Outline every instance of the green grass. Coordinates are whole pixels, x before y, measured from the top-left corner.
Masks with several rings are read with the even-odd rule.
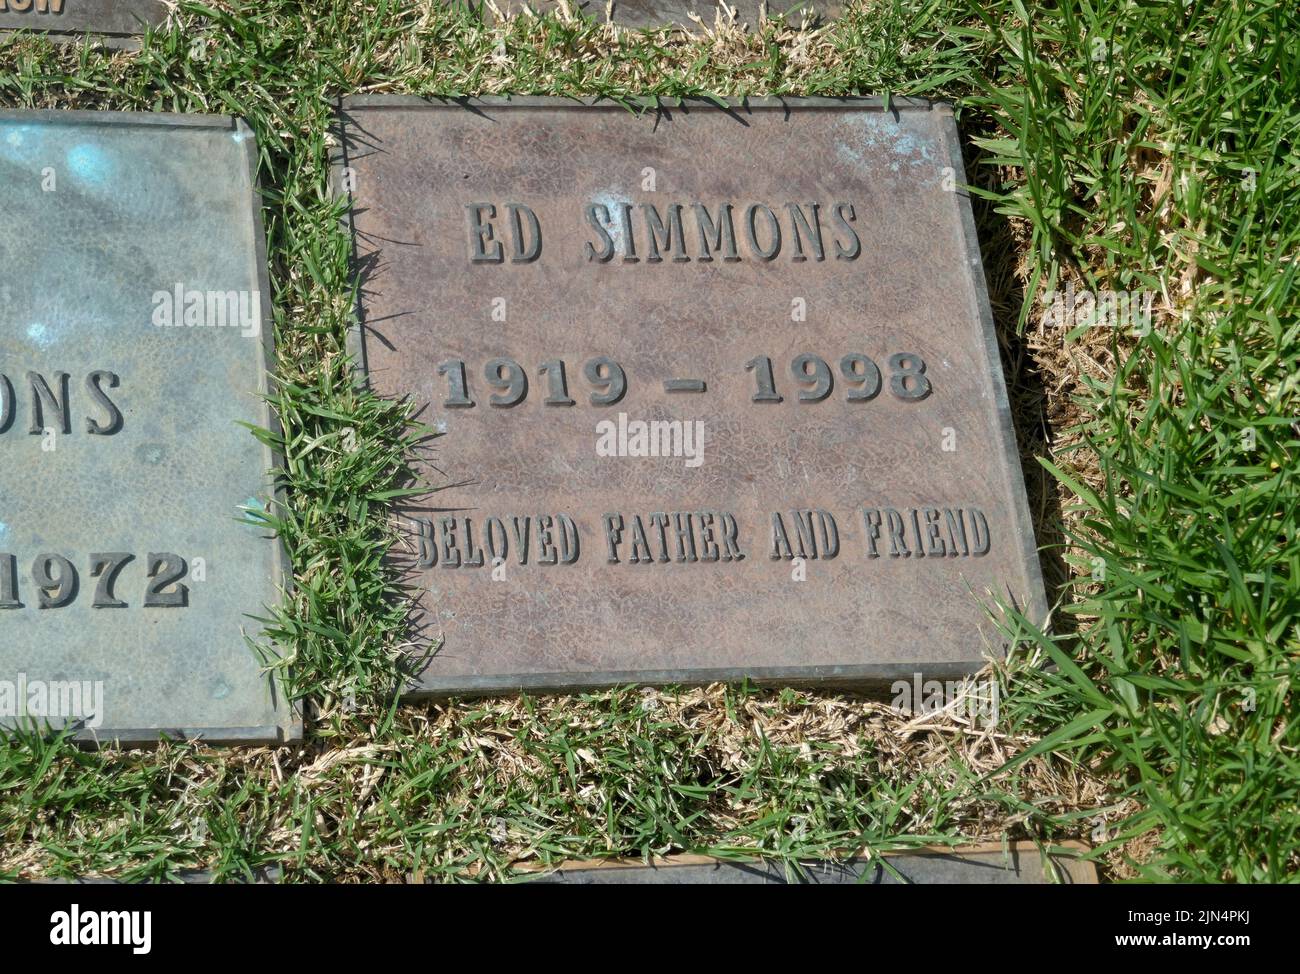
[[[1060,644],[1058,670],[1041,693],[1025,698],[1022,718],[1045,730],[1083,711],[1092,718],[1054,742],[1055,750],[1100,768],[1139,800],[1143,810],[1112,825],[1111,844],[1155,830],[1159,844],[1139,873],[1144,877],[1276,881],[1296,876],[1300,860],[1300,738],[1293,687],[1300,663],[1300,389],[1300,326],[1296,314],[1300,219],[1290,202],[1300,188],[1300,52],[1280,41],[1298,27],[1296,7],[1262,3],[1195,3],[1171,20],[1168,4],[1102,4],[1007,33],[1006,43],[1043,52],[993,72],[994,87],[973,99],[1000,121],[1013,141],[989,141],[990,163],[1023,168],[1027,177],[999,209],[1030,224],[1030,280],[1074,278],[1095,289],[1154,291],[1159,312],[1149,336],[1116,338],[1108,350],[1113,372],[1080,380],[1087,415],[1076,441],[1057,451],[1050,468],[1079,500],[1072,534],[1082,581],[1065,611],[1079,621],[1079,638]],[[1101,38],[1101,60],[1088,46]]]
[[[172,745],[153,752],[89,753],[31,734],[0,743],[0,870],[161,878],[202,865],[229,879],[275,864],[291,879],[507,877],[516,861],[694,851],[794,858],[1000,835],[1097,839],[1111,875],[1205,881],[1295,879],[1300,873],[1300,739],[1292,686],[1300,656],[1297,266],[1300,176],[1300,13],[1290,1],[1060,3],[1028,12],[1016,0],[871,2],[816,36],[775,23],[755,37],[682,40],[663,33],[612,37],[601,26],[546,18],[491,28],[441,6],[394,1],[371,13],[346,0],[265,1],[182,6],[182,17],[133,56],[57,47],[36,39],[0,40],[0,106],[237,113],[258,132],[278,344],[287,506],[273,515],[295,563],[296,589],[271,624],[312,721],[302,747],[244,751]],[[352,303],[347,240],[327,177],[332,96],[362,90],[434,94],[525,93],[624,96],[897,94],[952,98],[959,105],[991,286],[1038,527],[1061,604],[1052,638],[1027,635],[1005,673],[1006,705],[996,741],[950,727],[916,732],[879,706],[831,694],[722,690],[471,702],[399,709],[390,703],[403,610],[381,558],[391,540],[384,504],[402,485],[414,429],[403,410],[354,388],[342,348]],[[1043,324],[1040,295],[1067,282],[1084,289],[1154,291],[1156,312],[1150,334]]]

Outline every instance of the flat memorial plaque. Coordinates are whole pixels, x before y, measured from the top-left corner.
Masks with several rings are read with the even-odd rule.
[[[274,457],[241,423],[267,428],[272,421],[265,396],[271,339],[254,136],[243,122],[221,117],[70,112],[0,112],[0,200],[7,230],[0,238],[0,470],[0,724],[83,721],[82,738],[146,742],[164,733],[227,741],[275,741],[296,734],[296,726],[246,638],[260,635],[255,616],[279,601],[286,574],[281,548],[246,511],[269,502]]]
[[[0,0],[0,33],[22,30],[44,33],[57,40],[76,40],[88,35],[110,47],[139,47],[138,38],[145,33],[146,27],[160,25],[166,17],[166,5],[160,0]]]
[[[635,115],[622,106],[537,99],[459,103],[364,97],[344,101],[340,185],[351,188],[358,263],[362,273],[360,353],[374,389],[389,398],[411,397],[444,435],[431,442],[421,481],[435,489],[399,513],[408,541],[397,557],[416,596],[414,642],[441,647],[421,669],[420,690],[435,693],[753,678],[778,683],[877,683],[920,674],[942,680],[974,671],[1001,640],[985,609],[998,596],[1043,619],[1043,592],[953,117],[947,105],[816,100],[764,101],[724,109],[699,102]]]

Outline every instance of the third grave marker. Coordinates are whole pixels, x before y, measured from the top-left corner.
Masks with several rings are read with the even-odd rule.
[[[0,0],[0,32],[22,30],[43,33],[56,40],[76,40],[87,36],[109,47],[136,48],[147,27],[161,25],[168,9],[162,0]]]

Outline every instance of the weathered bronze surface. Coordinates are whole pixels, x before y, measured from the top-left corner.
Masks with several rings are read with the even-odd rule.
[[[139,47],[136,38],[144,34],[146,26],[158,26],[166,17],[166,7],[162,0],[0,0],[0,32],[19,30],[47,33],[51,38],[73,40],[88,35],[108,46],[121,47]]]
[[[996,595],[1044,617],[1042,588],[953,118],[946,105],[793,100],[720,108],[700,103],[634,115],[621,106],[529,99],[462,104],[361,97],[344,103],[339,185],[352,189],[363,320],[358,351],[378,393],[414,399],[437,430],[421,478],[434,490],[399,513],[409,541],[398,557],[418,598],[412,641],[442,646],[421,670],[420,689],[433,693],[750,677],[777,682],[866,682],[969,673],[1000,641],[983,608]]]
[[[259,636],[264,607],[276,604],[286,577],[281,548],[246,511],[267,506],[272,455],[241,423],[266,427],[273,421],[264,400],[271,339],[254,136],[244,123],[223,117],[79,112],[4,112],[0,114],[0,203],[6,218],[0,243],[0,533],[0,724],[84,722],[82,738],[131,741],[156,739],[160,731],[221,741],[274,741],[295,733],[294,723],[243,635]]]
[[[670,25],[696,29],[701,25],[712,28],[718,13],[722,11],[724,23],[728,18],[723,6],[735,9],[736,23],[746,25],[752,30],[758,27],[763,6],[762,0],[738,0],[734,3],[723,3],[718,0],[615,0],[609,13],[609,20],[618,25],[631,28],[659,27]],[[816,21],[839,16],[843,6],[839,0],[770,0],[765,6],[770,14],[783,13],[789,22],[797,24],[805,11]],[[558,6],[557,0],[501,0],[495,6],[505,14],[518,13],[527,7],[543,13]],[[574,0],[567,5],[601,22],[606,21],[608,4],[599,0]]]

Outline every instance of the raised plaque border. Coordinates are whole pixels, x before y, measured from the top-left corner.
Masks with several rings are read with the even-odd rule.
[[[947,120],[943,135],[953,172],[967,172],[951,102],[910,97],[806,97],[682,98],[640,97],[617,101],[599,97],[515,96],[444,97],[385,94],[341,96],[337,101],[330,180],[349,201],[342,223],[350,236],[356,300],[354,325],[348,331],[346,347],[360,386],[369,388],[362,290],[356,277],[356,238],[352,194],[344,189],[343,170],[348,166],[348,113],[351,108],[407,110],[420,107],[456,111],[495,111],[537,108],[628,112],[629,107],[642,111],[793,111],[846,109],[887,112],[935,111]],[[983,661],[912,664],[878,663],[794,667],[712,668],[586,672],[579,681],[574,673],[538,673],[434,679],[423,677],[403,695],[414,700],[520,692],[582,692],[626,685],[658,686],[748,682],[763,686],[809,688],[878,689],[921,669],[927,679],[955,680],[971,676],[983,668]],[[985,365],[989,372],[1000,439],[997,458],[1009,483],[1010,498],[1015,509],[1010,515],[1021,538],[1021,553],[1030,587],[1020,611],[1031,622],[1046,629],[1049,621],[1048,605],[1009,402],[970,195],[960,184],[953,194],[961,227],[962,257],[978,309]]]

